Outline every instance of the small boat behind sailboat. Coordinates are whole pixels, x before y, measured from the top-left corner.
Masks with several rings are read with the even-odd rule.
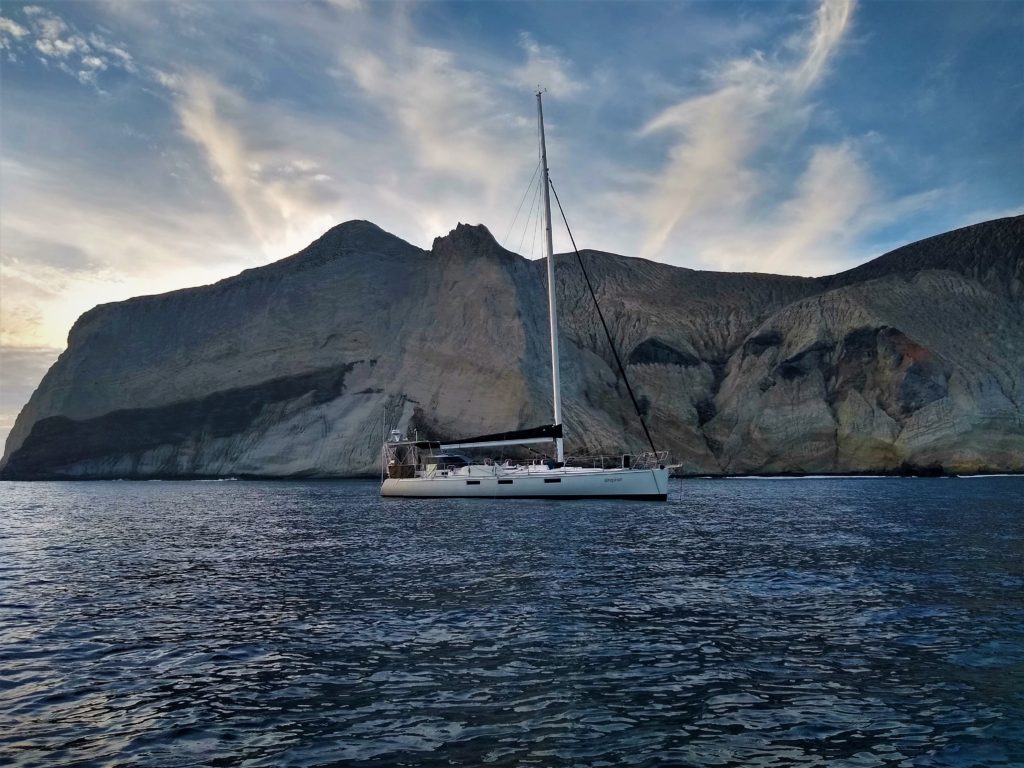
[[[382,496],[417,497],[551,498],[556,499],[602,498],[666,500],[668,491],[667,452],[656,451],[627,379],[626,383],[652,450],[638,455],[620,454],[611,465],[602,457],[566,461],[564,454],[556,298],[550,200],[550,185],[543,120],[542,96],[538,91],[537,98],[545,225],[544,254],[546,258],[550,333],[554,423],[536,428],[484,435],[453,441],[408,440],[399,429],[392,431],[382,450],[383,478],[380,492]],[[475,463],[454,452],[461,450],[529,445],[554,442],[556,458],[526,462],[511,461]],[[624,378],[625,372],[612,344],[613,353]]]

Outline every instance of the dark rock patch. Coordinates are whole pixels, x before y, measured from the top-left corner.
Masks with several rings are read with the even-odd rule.
[[[699,365],[700,361],[697,357],[679,350],[656,338],[651,338],[646,340],[633,349],[628,359],[628,363],[633,365],[660,364],[677,365],[687,367]]]
[[[940,372],[936,370],[937,366],[919,362],[914,362],[908,368],[900,385],[898,393],[903,412],[908,415],[933,402],[948,396],[948,387],[946,379]]]
[[[651,398],[646,395],[640,394],[637,399],[637,405],[641,416],[646,417],[650,414],[652,406]]]
[[[866,360],[874,357],[876,353],[877,336],[880,331],[887,330],[887,327],[878,328],[870,327],[862,327],[847,333],[842,342],[841,351],[842,356],[848,360]]]
[[[434,419],[421,406],[415,405],[406,433],[408,437],[418,439],[422,435],[425,440],[428,435],[429,439],[444,442],[450,442],[457,439],[453,433]]]
[[[703,426],[717,415],[717,408],[712,398],[704,398],[695,403],[695,408],[698,420],[698,426]]]
[[[887,328],[864,327],[849,331],[840,343],[835,360],[831,395],[833,400],[842,392],[850,390],[864,391],[875,367],[878,353],[878,336]]]
[[[777,331],[769,331],[750,338],[744,343],[743,348],[745,353],[758,356],[768,349],[774,347],[780,346],[783,341],[783,337],[781,333]]]
[[[834,345],[824,342],[817,342],[810,347],[784,360],[777,368],[777,372],[783,379],[788,381],[805,376],[812,370],[822,368],[826,360],[826,356],[834,350]]]

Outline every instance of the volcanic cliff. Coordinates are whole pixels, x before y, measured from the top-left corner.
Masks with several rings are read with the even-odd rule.
[[[298,254],[211,285],[96,307],[79,318],[62,353],[20,414],[7,442],[0,477],[49,478],[356,475],[376,472],[384,424],[443,438],[530,426],[551,421],[544,265],[503,250],[484,227],[460,225],[425,252],[362,220],[338,225]],[[696,271],[594,251],[582,254],[658,445],[669,449],[685,473],[1024,472],[1024,216],[971,226],[914,243],[841,274],[817,279]],[[563,393],[569,454],[644,448],[644,441],[574,257],[557,259]]]

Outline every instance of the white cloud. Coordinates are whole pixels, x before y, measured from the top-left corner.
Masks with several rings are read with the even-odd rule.
[[[843,268],[842,258],[846,250],[870,223],[881,224],[872,212],[878,202],[874,190],[877,184],[851,143],[815,146],[809,163],[798,181],[793,195],[781,202],[767,219],[746,221],[714,219],[709,227],[696,227],[694,235],[700,246],[700,254],[704,261],[726,270],[761,271],[791,274],[823,274]],[[722,231],[723,223],[732,225]]]
[[[150,68],[148,72],[149,76],[160,85],[172,93],[179,93],[183,87],[183,80],[181,76],[155,68]]]
[[[272,227],[280,226],[278,216],[270,217],[271,212],[262,203],[255,180],[248,165],[248,155],[243,136],[222,115],[224,108],[233,105],[237,107],[242,100],[210,78],[193,76],[185,82],[182,96],[176,105],[184,133],[202,148],[215,177],[243,213],[252,228],[258,231],[265,225]]]
[[[804,91],[818,84],[826,72],[829,61],[840,44],[850,25],[854,9],[854,0],[823,0],[818,6],[811,38],[807,43],[805,56],[791,76],[795,90]]]
[[[854,0],[822,0],[809,28],[790,40],[782,54],[771,56],[759,51],[726,63],[710,76],[711,91],[688,98],[662,111],[642,128],[642,137],[672,136],[667,160],[644,204],[649,231],[643,252],[648,256],[672,259],[684,247],[706,263],[718,267],[805,272],[824,272],[825,264],[807,262],[813,247],[855,229],[857,218],[872,201],[874,193],[869,171],[851,144],[812,147],[796,190],[787,198],[784,185],[763,160],[764,152],[772,153],[804,132],[814,110],[808,95],[821,83],[851,24]]]
[[[799,181],[795,195],[780,206],[778,216],[783,225],[766,257],[772,269],[777,269],[796,256],[806,261],[803,271],[809,266],[820,265],[830,252],[835,253],[835,244],[846,244],[853,240],[851,222],[856,222],[874,199],[874,190],[877,184],[851,144],[816,146],[806,170]]]
[[[553,101],[583,93],[583,80],[572,75],[574,64],[554,49],[537,45],[531,37],[520,36],[517,63],[510,66],[508,50],[502,55],[464,49],[459,53],[423,43],[407,15],[399,9],[392,16],[392,23],[354,40],[341,55],[335,76],[343,90],[356,84],[363,124],[359,129],[368,171],[362,201],[367,216],[380,215],[378,223],[421,245],[428,245],[435,236],[446,233],[457,222],[486,223],[499,238],[512,218],[515,205],[537,162],[536,133],[532,94],[541,65],[546,67],[546,81]],[[558,145],[559,129],[549,121],[549,148]]]
[[[560,98],[571,98],[585,91],[585,84],[571,77],[572,64],[553,48],[539,45],[530,34],[522,32],[518,43],[527,56],[526,62],[513,71],[513,81],[522,88],[535,90],[539,86]]]
[[[33,22],[34,25],[42,37],[49,39],[56,39],[65,33],[69,31],[69,27],[62,19],[52,12],[40,10]]]
[[[74,77],[84,85],[98,87],[98,73],[113,68],[121,69],[128,72],[136,72],[133,58],[124,47],[113,43],[97,32],[83,34],[53,11],[39,6],[28,6],[22,9],[27,18],[31,30],[7,18],[0,17],[0,48],[9,49],[8,60],[17,61],[13,48],[23,47],[41,54],[41,62],[47,66],[53,61],[57,69]]]
[[[493,193],[496,185],[510,178],[520,162],[510,156],[502,141],[510,121],[507,109],[495,95],[493,85],[484,73],[459,66],[454,54],[446,50],[418,45],[402,38],[392,42],[388,49],[379,53],[366,49],[349,49],[342,58],[342,64],[358,86],[371,98],[374,105],[394,118],[413,163],[420,168],[447,174],[453,180],[466,180],[486,193]]]
[[[97,33],[91,33],[88,38],[89,42],[95,50],[108,54],[114,58],[127,72],[136,72],[134,60],[130,53],[121,46],[112,43]]]
[[[107,67],[106,63],[101,59],[95,56],[89,56],[82,58],[82,65],[87,68],[93,70],[105,70]]]
[[[82,47],[83,40],[77,37],[68,40],[64,40],[59,38],[40,38],[35,41],[35,46],[37,50],[45,56],[55,58],[66,58],[70,55],[76,52],[88,52],[88,47]]]
[[[28,30],[16,22],[8,18],[0,16],[0,49],[5,49],[9,47],[11,39],[20,39],[24,37],[28,34]]]
[[[360,0],[327,0],[328,4],[343,11],[347,12],[361,10],[364,8],[364,3]]]
[[[32,24],[38,36],[35,42],[35,48],[46,57],[65,59],[74,54],[88,54],[91,50],[87,42],[79,34],[73,34],[71,29],[58,15],[48,12],[42,12],[33,17]]]
[[[160,79],[180,87],[175,102],[183,134],[200,148],[216,181],[228,196],[244,220],[249,233],[258,241],[267,255],[281,256],[302,247],[338,221],[344,192],[341,187],[328,184],[333,177],[323,172],[322,165],[329,159],[349,154],[351,150],[335,126],[307,122],[289,115],[276,105],[251,102],[210,76],[191,75],[186,77],[166,76]]]

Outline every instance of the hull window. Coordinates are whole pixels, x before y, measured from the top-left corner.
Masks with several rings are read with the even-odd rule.
[[[478,480],[467,480],[466,483],[468,485],[480,485],[480,481]]]
[[[513,484],[513,480],[509,479],[499,479],[497,484],[505,484],[509,485]]]
[[[544,481],[546,483],[559,483],[561,482],[561,478],[545,478]]]

